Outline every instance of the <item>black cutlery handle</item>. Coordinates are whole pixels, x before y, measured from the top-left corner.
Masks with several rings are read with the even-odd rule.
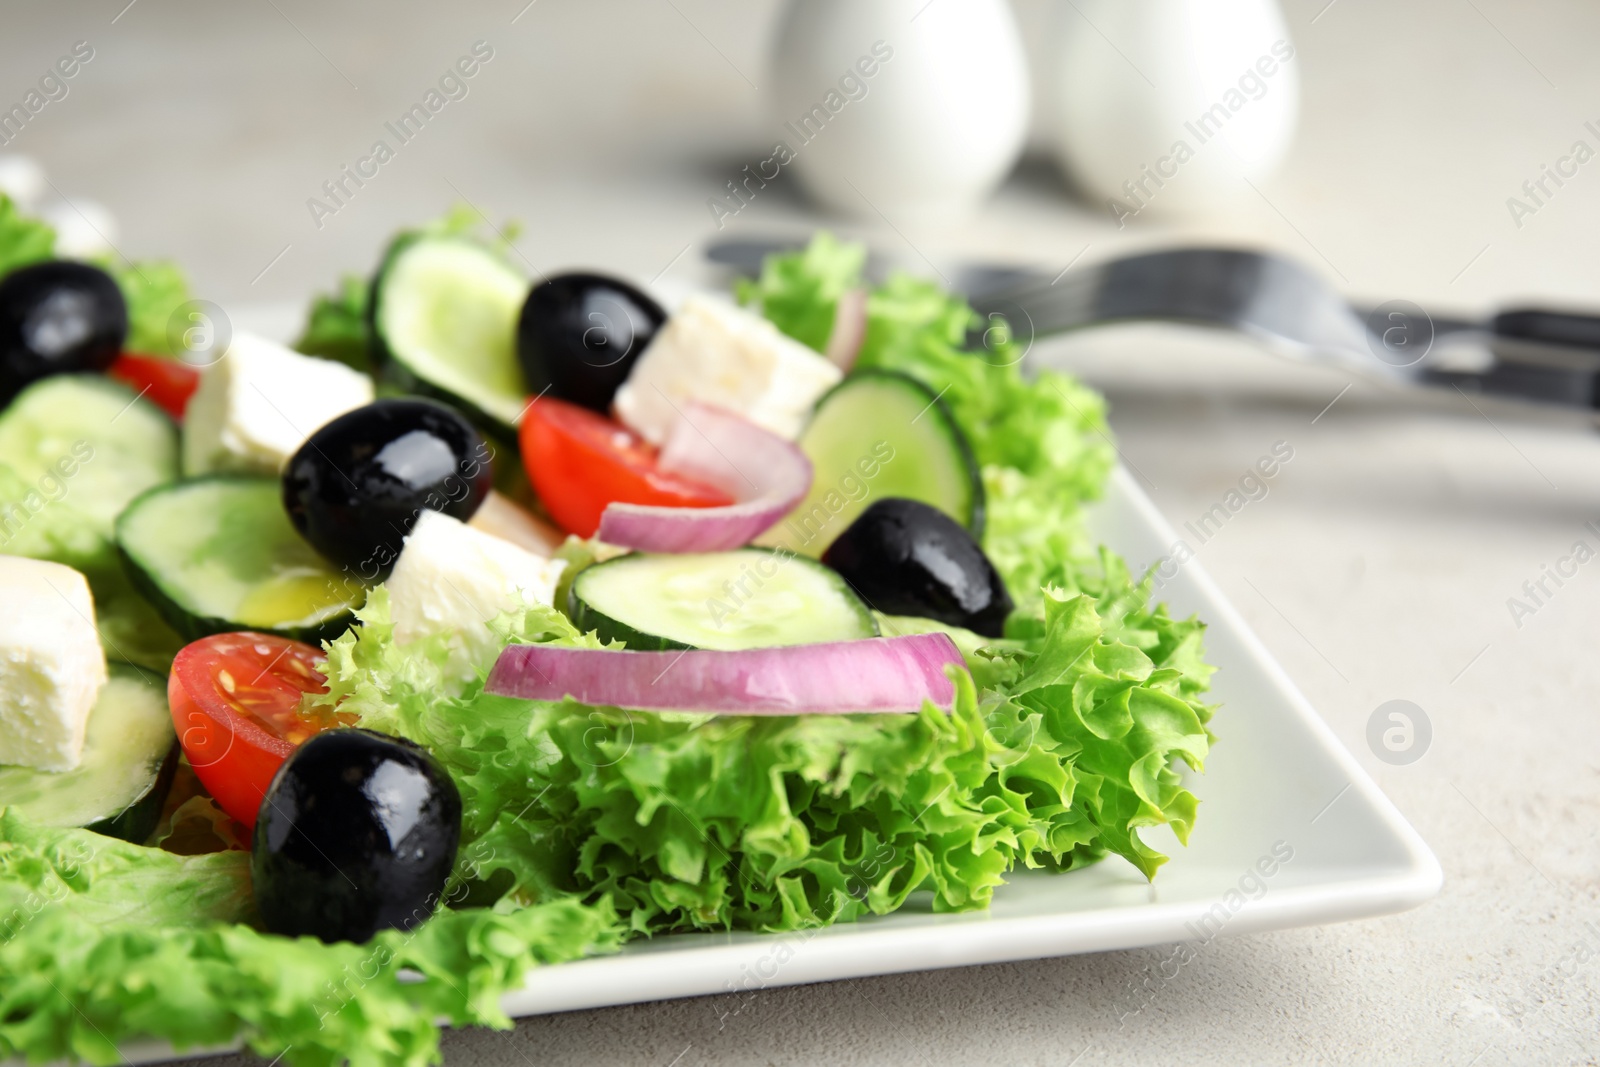
[[[1529,308],[1519,308],[1500,312],[1491,321],[1491,331],[1496,337],[1546,344],[1600,351],[1600,316],[1561,312]]]
[[[1567,407],[1600,411],[1600,378],[1596,371],[1511,363],[1498,363],[1483,371],[1447,371],[1424,368],[1415,379],[1423,384],[1456,389],[1463,393],[1552,404]]]

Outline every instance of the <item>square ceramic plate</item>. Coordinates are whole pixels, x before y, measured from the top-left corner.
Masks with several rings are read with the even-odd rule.
[[[504,1004],[516,1016],[872,975],[1146,946],[1382,915],[1412,908],[1440,889],[1442,870],[1427,846],[1344,748],[1193,559],[1159,591],[1177,617],[1195,613],[1208,622],[1208,659],[1217,666],[1212,697],[1222,705],[1211,725],[1219,737],[1204,774],[1188,776],[1202,806],[1188,849],[1164,833],[1146,838],[1172,858],[1151,884],[1120,857],[1068,874],[1019,871],[996,893],[989,911],[948,915],[907,910],[802,935],[702,934],[668,936],[630,946],[618,955],[540,969]],[[1092,534],[1124,556],[1136,574],[1163,556],[1177,536],[1125,469],[1119,467],[1091,517]]]
[[[1118,857],[1070,874],[1015,872],[986,912],[940,915],[911,907],[892,915],[802,934],[770,935],[739,933],[673,935],[631,945],[617,955],[542,968],[504,1002],[508,1015],[519,1016],[873,975],[1147,946],[1390,914],[1416,906],[1439,891],[1443,872],[1429,849],[1331,732],[1194,560],[1189,561],[1159,592],[1176,616],[1198,615],[1209,623],[1206,648],[1217,671],[1212,697],[1223,705],[1212,724],[1219,737],[1204,774],[1189,776],[1202,805],[1191,845],[1184,849],[1165,832],[1149,841],[1172,858],[1152,885]],[[1176,535],[1125,469],[1119,468],[1090,516],[1093,534],[1124,556],[1137,574],[1164,554]],[[124,1049],[131,1064],[173,1058],[171,1048],[154,1042]]]

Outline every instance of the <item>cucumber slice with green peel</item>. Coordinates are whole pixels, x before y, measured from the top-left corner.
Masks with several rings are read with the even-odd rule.
[[[159,824],[175,779],[182,747],[175,742],[160,765],[156,778],[148,792],[118,815],[89,824],[85,829],[107,836],[139,844],[146,843]]]
[[[981,539],[984,497],[980,472],[966,439],[943,402],[932,390],[909,376],[890,371],[871,370],[854,373],[822,397],[798,442],[814,467],[813,483],[804,501],[757,541],[817,558],[875,500],[891,497],[913,499],[941,509]]]
[[[52,773],[21,767],[0,767],[0,807],[14,808],[38,825],[61,828],[84,827],[135,842],[143,842],[155,828],[176,768],[178,750],[163,676],[114,664],[90,716],[81,763],[72,771]]]
[[[464,237],[409,234],[393,242],[374,280],[371,301],[373,361],[385,383],[402,390],[439,399],[462,410],[488,431],[511,442],[529,395],[514,347],[517,323],[530,286],[526,278],[493,250]]]
[[[596,631],[602,641],[618,640],[634,650],[701,649],[732,650],[853,640],[878,636],[878,626],[871,611],[836,572],[812,560],[786,552],[747,548],[730,552],[674,555],[632,554],[585,568],[573,581],[567,597],[568,613],[581,631]]]
[[[21,392],[0,416],[0,553],[55,560],[88,572],[115,559],[111,544],[116,518],[129,501],[148,488],[175,478],[178,470],[178,440],[176,426],[163,412],[122,384],[94,375],[61,375],[40,380]]]
[[[282,502],[280,481],[268,477],[217,475],[178,481],[150,490],[129,505],[117,522],[117,541],[132,582],[188,641],[216,633],[244,630],[266,631],[313,643],[339,636],[353,623],[353,610],[364,602],[368,584],[324,560],[291,525]]]
[[[178,431],[170,417],[124,385],[98,375],[58,375],[37,381],[21,392],[0,416],[0,552],[60,562],[84,572],[93,591],[101,640],[109,657],[164,670],[183,643],[129,585],[114,544],[114,521],[130,500],[151,487],[178,476]]]

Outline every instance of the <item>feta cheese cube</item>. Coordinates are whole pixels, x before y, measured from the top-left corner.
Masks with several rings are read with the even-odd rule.
[[[224,355],[204,373],[185,413],[183,433],[183,468],[188,475],[224,470],[276,474],[311,433],[341,414],[371,402],[375,393],[370,378],[340,363],[298,353],[256,335],[234,334]]]
[[[492,489],[469,520],[468,525],[487,534],[516,545],[540,557],[548,558],[565,542],[567,535],[543,519],[537,517],[506,496]]]
[[[839,381],[843,373],[826,358],[784,334],[760,315],[714,299],[696,296],[685,301],[641,355],[614,399],[618,418],[652,443],[661,444],[679,417],[679,411],[687,401],[699,401],[738,413],[760,426],[789,439],[797,438],[819,397]]]
[[[82,756],[88,719],[107,676],[107,667],[96,629],[94,604],[84,575],[62,564],[15,556],[0,556],[0,600],[6,607],[0,614],[0,764],[24,766],[54,772],[76,769]]]
[[[449,663],[446,672],[461,683],[490,668],[500,646],[487,624],[496,617],[534,603],[549,605],[566,561],[545,559],[520,547],[438,512],[422,511],[413,527],[387,583],[395,641],[403,645],[437,634],[448,634]]]

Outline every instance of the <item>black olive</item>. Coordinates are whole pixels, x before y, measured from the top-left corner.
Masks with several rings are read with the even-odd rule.
[[[999,638],[1014,604],[999,575],[966,528],[936,508],[909,499],[887,498],[871,504],[827,549],[821,560],[841,574],[870,606],[887,614],[923,617],[966,628],[982,635]]]
[[[517,333],[517,352],[529,391],[536,394],[548,390],[551,395],[605,414],[616,391],[628,375],[633,364],[666,319],[665,311],[650,297],[622,280],[590,273],[569,273],[552,277],[533,287],[522,309]]]
[[[107,368],[122,348],[128,329],[127,307],[118,285],[106,272],[87,264],[65,261],[48,261],[19,268],[0,281],[0,402],[8,401],[30,382],[58,373],[99,372]]]
[[[251,861],[254,893],[260,917],[267,931],[287,936],[314,936],[326,942],[365,942],[382,929],[410,930],[426,919],[440,902],[456,858],[461,828],[462,802],[453,780],[432,756],[414,745],[362,729],[337,729],[316,735],[299,747],[279,769],[265,794],[254,830]]]
[[[290,519],[303,536],[323,555],[363,581],[387,577],[418,514],[423,510],[439,511],[464,521],[470,518],[487,495],[492,483],[491,449],[466,418],[440,403],[412,398],[382,399],[344,414],[315,431],[289,461],[283,472],[283,497]]]

